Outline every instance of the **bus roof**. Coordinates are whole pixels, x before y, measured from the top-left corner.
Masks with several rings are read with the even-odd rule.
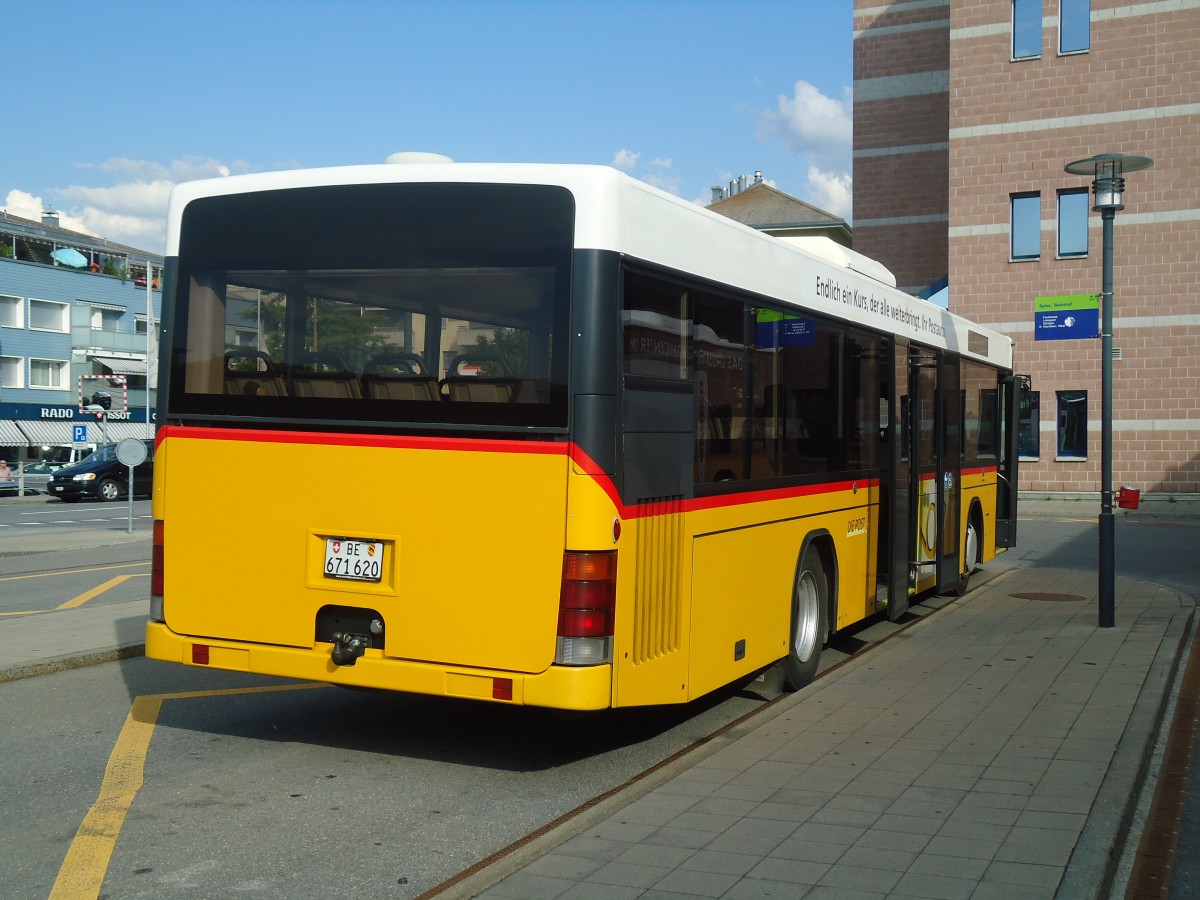
[[[605,166],[539,164],[407,163],[278,171],[180,183],[172,191],[168,207],[166,257],[178,256],[180,219],[188,203],[203,197],[325,186],[403,183],[483,183],[557,185],[571,191],[576,203],[575,246],[581,249],[608,250],[813,311],[1012,368],[1012,341],[1007,336],[959,317],[947,310],[898,290],[888,270],[874,261],[844,247],[810,239],[792,241],[765,234]]]

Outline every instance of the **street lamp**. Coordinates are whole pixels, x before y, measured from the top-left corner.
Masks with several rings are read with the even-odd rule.
[[[1123,209],[1124,173],[1150,168],[1154,161],[1147,157],[1115,153],[1098,155],[1070,163],[1064,167],[1068,174],[1093,176],[1094,210],[1101,213],[1103,228],[1102,336],[1102,388],[1101,509],[1099,517],[1099,628],[1109,628],[1115,625],[1115,522],[1113,514],[1112,471],[1112,386],[1113,228],[1116,211]]]

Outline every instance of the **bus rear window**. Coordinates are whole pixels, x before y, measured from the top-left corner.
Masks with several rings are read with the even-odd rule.
[[[353,223],[338,215],[328,201],[362,196],[363,185],[324,195],[325,208],[315,222],[303,203],[300,217],[275,209],[270,226],[312,250],[312,264],[298,267],[294,246],[265,231],[256,252],[252,233],[227,254],[239,266],[215,267],[224,221],[208,210],[192,226],[211,230],[202,236],[182,230],[197,246],[192,258],[183,239],[176,290],[169,415],[232,415],[284,421],[345,421],[561,427],[566,425],[567,318],[571,232],[570,210],[559,204],[508,207],[506,216],[545,216],[540,223],[490,231],[469,219],[472,210],[486,219],[497,215],[496,202],[471,203],[470,186],[450,185],[446,195],[428,194],[439,185],[382,185],[371,189],[395,192],[403,214],[379,207],[377,217],[358,209]],[[422,189],[423,201],[467,205],[462,229],[448,229],[443,215],[411,208],[420,197],[406,196],[413,187]],[[253,195],[209,199],[226,203],[225,216],[235,217],[239,208],[264,217]],[[264,196],[267,205],[278,206],[279,195]],[[318,235],[306,232],[322,222]]]

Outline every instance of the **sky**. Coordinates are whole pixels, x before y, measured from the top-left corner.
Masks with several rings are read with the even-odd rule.
[[[611,165],[692,202],[708,205],[714,186],[760,170],[769,185],[850,220],[852,37],[852,0],[337,0],[211,0],[175,3],[111,0],[102,4],[62,1],[14,4],[5,12],[2,44],[9,80],[0,153],[0,209],[33,220],[52,208],[66,227],[154,253],[164,251],[166,197],[179,181],[281,169],[378,163],[397,151],[435,151],[462,162],[537,162]]]

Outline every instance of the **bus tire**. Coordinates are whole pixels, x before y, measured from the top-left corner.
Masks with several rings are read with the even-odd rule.
[[[961,598],[967,593],[970,576],[973,572],[979,558],[981,535],[981,530],[978,524],[978,508],[973,505],[968,520],[963,551],[963,564],[959,579],[955,587],[954,593]]]
[[[812,681],[816,674],[820,656],[828,628],[829,586],[820,552],[811,544],[805,551],[798,568],[793,591],[789,651],[784,663],[784,687],[788,690],[798,690]]]

